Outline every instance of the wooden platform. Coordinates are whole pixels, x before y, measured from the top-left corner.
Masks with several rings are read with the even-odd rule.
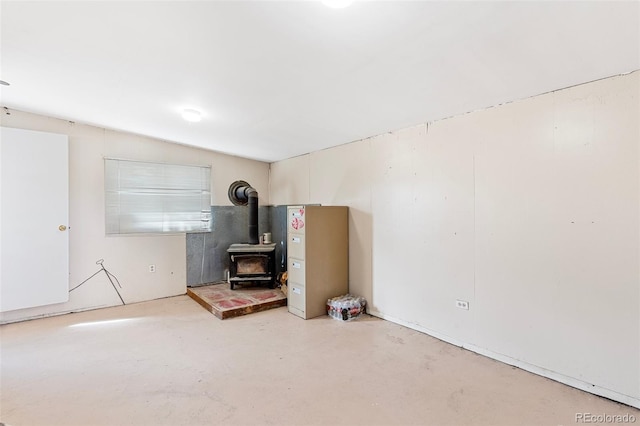
[[[224,319],[253,313],[287,305],[287,296],[279,289],[270,289],[262,287],[241,287],[231,291],[229,283],[224,282],[199,287],[187,288],[187,294],[201,305],[220,319]]]

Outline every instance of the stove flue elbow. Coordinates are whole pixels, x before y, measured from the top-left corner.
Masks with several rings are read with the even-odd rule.
[[[249,244],[259,244],[258,229],[258,192],[246,182],[240,180],[232,183],[228,190],[228,196],[233,205],[240,206],[249,205]]]

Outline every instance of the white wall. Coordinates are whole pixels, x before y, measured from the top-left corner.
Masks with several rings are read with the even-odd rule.
[[[341,204],[350,206],[350,291],[368,298],[370,313],[414,328],[459,345],[601,395],[640,407],[640,71],[388,134],[273,164],[271,170],[271,200],[274,204],[303,203]],[[468,311],[454,307],[457,298],[471,303]]]
[[[123,287],[120,291],[126,304],[186,293],[186,251],[184,234],[160,236],[105,236],[104,212],[104,175],[103,158],[108,157],[188,164],[212,164],[212,205],[229,205],[227,190],[230,183],[239,179],[247,180],[259,191],[261,204],[268,204],[269,164],[248,160],[135,135],[108,130],[10,109],[10,115],[3,114],[0,119],[1,126],[65,134],[69,135],[70,199],[70,287],[76,286],[99,269],[95,261],[103,257],[105,267],[118,278]],[[122,304],[103,272],[71,293],[69,302],[36,308],[17,310],[0,314],[0,322],[7,322],[60,313]],[[156,273],[148,273],[149,264],[156,264]],[[46,205],[42,205],[42,214],[46,214]],[[41,278],[46,281],[46,274]]]

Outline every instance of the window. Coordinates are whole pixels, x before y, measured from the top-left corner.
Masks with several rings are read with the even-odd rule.
[[[211,232],[211,190],[210,182],[211,166],[192,166],[113,159],[105,159],[106,234],[155,233]]]

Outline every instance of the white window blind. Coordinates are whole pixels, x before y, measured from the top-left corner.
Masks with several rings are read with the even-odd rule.
[[[115,159],[105,159],[106,234],[148,233],[209,232],[211,228],[211,192],[210,185],[211,167],[168,164]]]

